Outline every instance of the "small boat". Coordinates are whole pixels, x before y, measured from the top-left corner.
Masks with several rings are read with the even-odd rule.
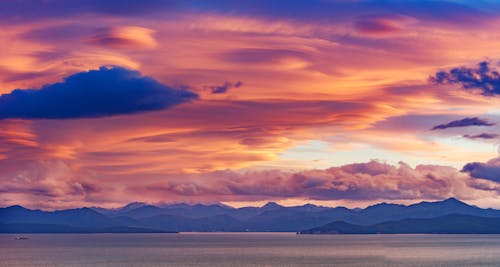
[[[15,240],[27,240],[30,238],[26,237],[15,237]]]

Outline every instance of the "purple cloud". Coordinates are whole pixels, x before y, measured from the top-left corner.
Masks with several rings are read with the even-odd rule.
[[[227,93],[228,90],[232,88],[238,88],[242,86],[244,84],[240,81],[238,81],[234,83],[226,81],[223,85],[209,86],[205,87],[205,88],[210,90],[212,94],[222,94]]]
[[[500,182],[500,156],[485,163],[476,162],[468,163],[462,168],[462,172],[467,173],[473,177],[481,179],[489,180],[497,182]]]
[[[415,19],[406,16],[396,15],[371,15],[359,17],[354,23],[354,27],[358,32],[368,34],[383,35],[396,33],[402,31],[406,26],[406,25],[416,21]]]
[[[491,133],[480,133],[482,134],[470,135],[467,134],[462,136],[465,138],[470,139],[495,139],[499,137],[500,137],[500,135]]]
[[[434,126],[431,130],[440,130],[450,128],[460,127],[479,126],[494,126],[495,124],[479,118],[478,117],[474,117],[472,118],[466,118],[459,120],[452,121],[448,123]]]
[[[449,71],[440,71],[434,76],[429,79],[432,83],[439,84],[458,84],[467,90],[476,90],[485,96],[494,96],[500,94],[500,75],[498,71],[490,67],[490,63],[486,61],[479,63],[476,68],[462,67],[454,68]]]

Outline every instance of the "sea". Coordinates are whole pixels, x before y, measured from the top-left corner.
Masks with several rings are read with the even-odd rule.
[[[178,234],[10,234],[0,234],[0,266],[17,266],[21,267],[38,266],[138,266],[221,266],[228,267],[251,266],[322,266],[385,267],[390,266],[421,267],[500,266],[500,235],[297,235],[293,233],[180,233]]]

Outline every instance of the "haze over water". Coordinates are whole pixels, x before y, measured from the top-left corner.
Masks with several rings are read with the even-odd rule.
[[[172,266],[355,266],[364,267],[399,266],[423,267],[440,266],[497,266],[500,261],[500,236],[494,235],[297,235],[293,233],[183,233],[177,234],[42,234],[23,235],[29,240],[15,240],[16,235],[0,235],[0,266]]]

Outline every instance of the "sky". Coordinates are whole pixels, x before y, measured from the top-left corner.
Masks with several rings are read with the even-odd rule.
[[[117,207],[133,201],[152,203],[221,203],[237,207],[249,205],[257,206],[272,200],[283,205],[317,204],[327,206],[364,207],[378,202],[410,203],[455,197],[477,206],[500,208],[500,31],[500,5],[497,1],[383,0],[245,0],[239,1],[165,0],[109,0],[3,0],[0,6],[0,206],[18,205],[49,210],[86,206]]]

